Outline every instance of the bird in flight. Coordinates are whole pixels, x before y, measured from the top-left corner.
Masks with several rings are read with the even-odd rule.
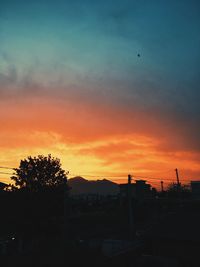
[[[141,56],[138,52],[137,56],[140,57]]]

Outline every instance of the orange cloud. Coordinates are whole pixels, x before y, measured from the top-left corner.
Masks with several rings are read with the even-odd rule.
[[[184,180],[194,179],[198,179],[200,174],[200,167],[198,161],[200,153],[188,145],[188,139],[179,134],[179,130],[172,124],[167,124],[161,115],[150,112],[148,113],[143,110],[124,108],[117,110],[117,107],[108,103],[93,103],[77,101],[70,101],[70,96],[67,101],[49,98],[48,99],[35,97],[24,99],[13,99],[1,103],[0,110],[1,133],[0,134],[0,165],[13,166],[18,166],[20,159],[31,155],[46,154],[51,153],[52,155],[60,158],[65,169],[70,171],[72,175],[79,174],[84,176],[89,179],[96,178],[89,175],[96,175],[104,178],[106,177],[114,180],[121,177],[125,180],[128,173],[131,172],[137,176],[156,177],[166,179],[175,179],[174,168],[178,167]],[[149,180],[153,183],[156,180]],[[5,179],[10,178],[6,175]]]

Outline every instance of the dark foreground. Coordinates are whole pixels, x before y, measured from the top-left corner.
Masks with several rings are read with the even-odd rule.
[[[143,267],[147,266],[172,267],[200,267],[200,201],[189,199],[164,199],[151,200],[140,202],[134,204],[134,236],[130,238],[128,214],[126,204],[120,203],[116,200],[109,199],[103,202],[86,205],[86,203],[70,203],[71,207],[66,216],[62,217],[62,209],[56,209],[56,203],[43,202],[39,198],[40,208],[36,202],[32,203],[28,202],[21,207],[21,211],[13,208],[16,204],[13,198],[10,203],[14,210],[9,209],[9,201],[7,201],[7,210],[2,209],[1,225],[0,248],[0,266],[38,266],[100,266]],[[52,211],[43,211],[50,205]],[[17,205],[24,203],[24,199],[20,199]],[[7,194],[4,198],[8,198]],[[37,206],[37,210],[33,208]]]

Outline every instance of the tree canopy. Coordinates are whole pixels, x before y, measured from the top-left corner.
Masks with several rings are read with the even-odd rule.
[[[45,188],[55,188],[60,186],[66,184],[68,172],[62,169],[61,166],[60,159],[52,157],[50,153],[48,156],[38,155],[37,157],[33,157],[29,156],[27,159],[21,160],[19,167],[15,169],[15,174],[11,178],[15,183],[15,187],[22,189],[26,189],[33,192],[37,192]]]
[[[189,185],[185,185],[179,184],[179,185],[176,183],[170,183],[168,186],[167,191],[168,195],[172,197],[185,197],[190,196],[191,193]]]

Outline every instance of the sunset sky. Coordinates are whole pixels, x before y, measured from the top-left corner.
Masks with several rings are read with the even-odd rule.
[[[30,155],[47,154],[60,158],[64,169],[69,170],[71,176],[79,174],[89,179],[109,178],[118,182],[129,173],[139,177],[149,177],[175,180],[175,168],[179,169],[181,179],[186,181],[200,179],[200,64],[200,2],[196,0],[125,0],[121,1],[115,0],[56,0],[1,0],[0,15],[0,166],[18,167],[20,160]],[[0,173],[0,181],[9,181],[9,175]],[[152,184],[156,184],[156,179],[151,179]]]

